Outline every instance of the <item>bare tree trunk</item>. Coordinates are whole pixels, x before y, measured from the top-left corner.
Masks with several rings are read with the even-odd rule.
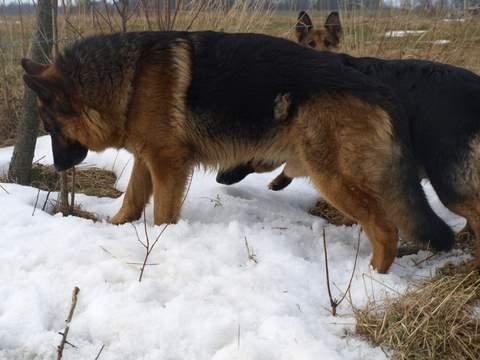
[[[9,179],[20,184],[29,184],[31,179],[31,174],[32,164],[36,142],[38,127],[38,120],[35,105],[35,94],[25,86],[24,99],[23,97],[22,111],[17,128],[17,132],[15,145],[8,173]],[[31,56],[33,61],[48,64],[52,47],[52,0],[38,0],[37,7],[37,28],[32,37],[32,52]]]

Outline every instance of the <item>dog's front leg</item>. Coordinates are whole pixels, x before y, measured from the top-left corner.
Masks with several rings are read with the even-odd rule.
[[[150,173],[144,161],[136,157],[135,160],[133,169],[121,208],[109,221],[113,224],[121,224],[139,219],[152,193],[152,183]]]
[[[152,157],[148,164],[152,178],[154,203],[154,224],[157,225],[167,223],[175,223],[178,219],[181,208],[186,185],[191,173],[191,165],[185,157],[176,154],[168,156],[158,156]]]

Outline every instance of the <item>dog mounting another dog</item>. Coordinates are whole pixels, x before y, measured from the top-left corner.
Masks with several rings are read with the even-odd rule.
[[[117,224],[139,219],[149,198],[153,192],[155,224],[177,222],[186,184],[194,166],[201,165],[226,169],[249,162],[278,165],[295,160],[331,204],[361,224],[373,246],[372,266],[380,272],[386,272],[395,258],[399,230],[410,238],[426,242],[438,249],[450,249],[454,239],[452,231],[430,208],[418,180],[416,164],[411,155],[408,122],[393,93],[370,77],[342,64],[328,53],[321,53],[286,40],[255,34],[229,34],[210,32],[144,32],[94,36],[80,41],[65,49],[52,65],[42,65],[23,59],[24,82],[38,95],[38,110],[46,130],[51,134],[55,166],[62,171],[82,162],[88,149],[100,151],[108,147],[125,148],[135,155],[135,164],[121,209],[110,221]]]

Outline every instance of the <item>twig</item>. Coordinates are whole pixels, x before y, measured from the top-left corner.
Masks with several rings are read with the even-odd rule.
[[[426,262],[434,257],[438,255],[438,253],[434,253],[432,254],[421,260],[420,260],[417,262],[414,261],[414,265],[417,266],[418,266],[423,263]]]
[[[68,334],[70,325],[77,302],[78,296],[80,290],[77,286],[73,289],[72,296],[72,301],[70,309],[68,316],[66,320],[66,326],[64,332],[60,334],[62,334],[62,339],[60,344],[57,348],[57,360],[58,360],[62,359],[64,347],[67,343],[71,346],[71,344],[67,342],[67,339]]]
[[[337,307],[342,303],[348,293],[349,293],[355,272],[359,254],[360,237],[361,237],[362,228],[360,228],[357,241],[357,247],[355,256],[354,265],[350,279],[347,288],[342,297],[338,300],[332,296],[330,281],[328,262],[328,258],[326,242],[325,228],[323,228],[323,235],[324,253],[326,272],[326,276],[328,295],[330,300],[331,312],[334,317],[337,313],[336,311]]]
[[[248,259],[252,261],[256,264],[258,263],[258,261],[256,257],[256,255],[253,249],[250,248],[248,242],[246,235],[244,239],[245,240],[245,244],[247,252]]]
[[[137,239],[146,249],[145,256],[141,267],[138,281],[141,282],[143,277],[144,271],[147,265],[148,259],[151,253],[165,231],[172,223],[165,224],[161,231],[155,239],[151,245],[148,233],[146,222],[145,209],[144,207],[144,222],[145,242],[142,242],[139,238]],[[181,203],[180,208],[184,205],[186,199],[191,187],[193,175],[193,171],[190,177],[188,185]],[[137,235],[138,237],[138,232]]]
[[[40,193],[40,189],[38,189],[35,202],[34,205],[32,213],[32,216],[34,216],[35,212],[38,202]]]
[[[71,183],[71,192],[70,209],[70,213],[73,214],[74,212],[75,194],[75,187],[76,175],[76,171],[75,166],[74,166],[71,171],[72,176]]]
[[[5,190],[5,193],[10,194],[6,189],[5,187],[0,184],[0,190],[1,188],[4,192]]]
[[[48,200],[51,193],[51,191],[48,191],[43,205],[42,207],[42,211],[45,211]]]
[[[99,351],[94,360],[98,360],[105,346],[103,343]]]
[[[47,156],[45,155],[42,156],[36,160],[32,162],[32,165],[36,165],[40,163],[39,162],[45,158]]]

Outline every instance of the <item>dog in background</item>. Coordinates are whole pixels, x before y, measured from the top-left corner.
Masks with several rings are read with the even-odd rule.
[[[480,267],[480,115],[480,77],[474,73],[465,69],[435,62],[420,60],[388,60],[366,57],[357,58],[344,54],[333,55],[343,65],[360,72],[388,86],[397,96],[407,115],[413,143],[413,155],[418,167],[418,176],[428,178],[443,204],[451,211],[467,219],[468,225],[473,231],[477,240],[477,267]],[[307,13],[300,12],[296,28],[296,36],[298,43],[324,51],[324,47],[310,41],[311,38],[320,38],[328,29],[316,29]],[[304,169],[299,169],[299,162],[286,163],[284,171],[270,183],[269,187],[274,190],[282,189],[290,184],[293,177],[306,175]],[[335,15],[337,32],[341,34],[341,26],[339,17]],[[223,174],[223,178],[229,178],[228,174]],[[323,203],[316,206],[324,207]]]
[[[230,34],[210,32],[134,32],[95,36],[81,40],[66,48],[52,65],[42,65],[26,59],[22,60],[25,82],[37,95],[38,112],[52,140],[55,168],[64,170],[81,163],[89,149],[99,151],[110,147],[127,149],[135,156],[135,163],[122,206],[110,222],[120,224],[138,219],[153,192],[154,224],[173,223],[178,219],[186,185],[194,166],[227,168],[250,161],[278,166],[284,162],[297,161],[329,203],[361,224],[373,246],[372,266],[380,272],[386,272],[394,260],[397,250],[398,230],[416,240],[428,242],[437,249],[449,249],[454,242],[453,232],[431,209],[422,190],[410,152],[409,130],[402,110],[389,90],[367,76],[342,65],[329,56],[287,40],[256,34]]]

